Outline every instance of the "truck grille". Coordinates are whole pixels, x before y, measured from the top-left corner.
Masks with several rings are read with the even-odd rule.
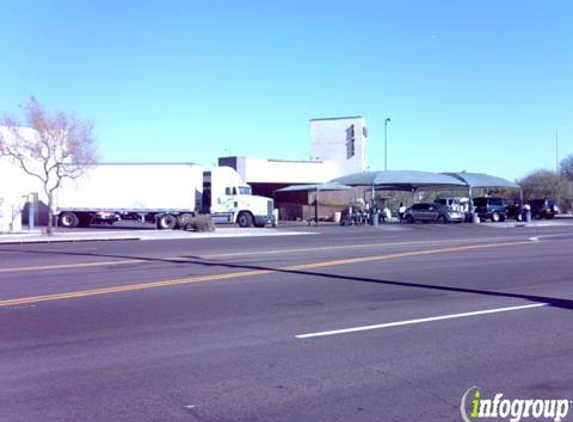
[[[273,200],[268,200],[267,209],[267,215],[269,215],[269,216],[273,214],[273,209],[274,207]]]

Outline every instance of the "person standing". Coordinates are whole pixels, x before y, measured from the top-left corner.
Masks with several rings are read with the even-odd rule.
[[[403,202],[400,202],[400,204],[398,210],[399,222],[402,223],[403,221],[406,210],[406,207]]]

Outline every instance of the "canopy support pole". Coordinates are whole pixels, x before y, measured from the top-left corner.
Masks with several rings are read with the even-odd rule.
[[[474,223],[479,222],[479,218],[476,218],[475,213],[475,209],[473,201],[473,189],[470,185],[469,188],[469,201],[468,208],[470,212],[472,221],[470,222]]]
[[[315,226],[319,225],[318,224],[318,211],[319,195],[319,191],[320,191],[317,187],[315,198]]]
[[[371,209],[374,210],[375,206],[375,190],[374,185],[371,185]]]

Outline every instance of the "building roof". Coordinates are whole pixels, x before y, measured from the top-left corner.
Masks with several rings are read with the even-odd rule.
[[[313,121],[321,121],[340,120],[358,119],[362,119],[364,117],[360,116],[349,116],[347,117],[342,117],[324,118],[318,118],[310,119],[311,123]]]
[[[515,188],[519,189],[521,187],[516,183],[503,178],[482,173],[477,173],[459,172],[457,173],[443,173],[446,175],[454,177],[466,183],[468,187],[494,187],[511,188]]]
[[[283,188],[277,190],[277,192],[284,192],[307,191],[328,191],[347,190],[352,189],[352,187],[344,185],[337,183],[324,183],[320,184],[298,185],[293,185]]]

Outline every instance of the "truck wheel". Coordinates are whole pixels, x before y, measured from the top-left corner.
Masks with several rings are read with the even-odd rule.
[[[79,222],[79,220],[75,213],[71,212],[65,212],[60,215],[60,224],[62,227],[69,228],[73,228],[78,226]]]
[[[500,221],[500,214],[498,212],[494,212],[493,214],[492,212],[491,218],[492,222],[496,223]]]
[[[246,212],[241,212],[238,217],[237,221],[240,227],[244,228],[251,227],[253,224],[253,219],[250,213]]]
[[[439,215],[437,219],[437,223],[442,224],[446,224],[447,222],[447,220],[445,216],[443,215]]]
[[[177,218],[174,216],[170,214],[166,214],[161,216],[160,216],[157,222],[157,228],[163,230],[171,230],[176,228],[177,226]]]

